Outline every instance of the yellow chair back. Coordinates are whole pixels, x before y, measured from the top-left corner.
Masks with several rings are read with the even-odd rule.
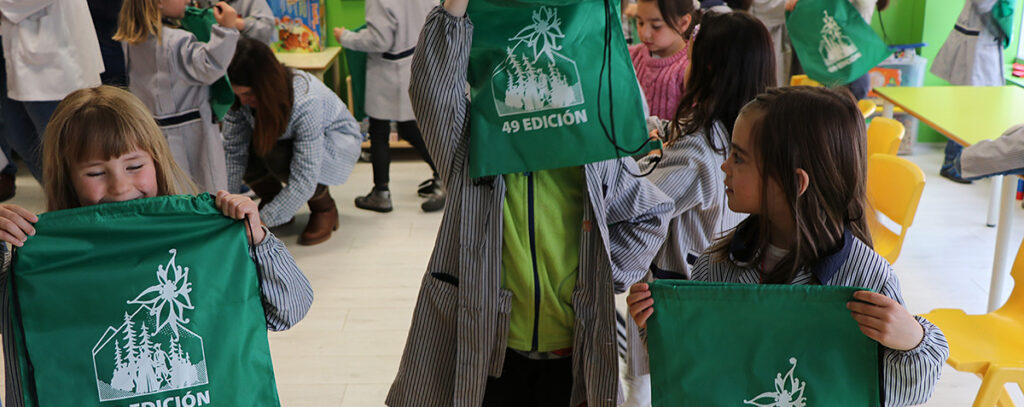
[[[880,212],[900,226],[898,231],[891,230],[882,223],[873,211],[868,218],[869,228],[871,232],[875,250],[892,264],[898,259],[907,230],[912,225],[925,183],[925,174],[914,162],[889,154],[875,154],[868,157],[867,192],[869,205],[875,211]]]
[[[905,128],[902,123],[896,120],[882,117],[873,118],[867,129],[867,157],[877,153],[893,155],[897,154],[901,141],[905,134]]]
[[[790,82],[790,86],[807,86],[820,87],[824,85],[810,78],[806,75],[792,75]]]
[[[877,104],[873,101],[867,99],[863,99],[858,101],[858,107],[862,113],[862,117],[866,119],[875,113],[877,109]]]

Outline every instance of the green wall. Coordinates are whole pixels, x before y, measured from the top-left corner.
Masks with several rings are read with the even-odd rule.
[[[333,31],[334,27],[344,27],[347,29],[353,29],[357,28],[365,23],[365,15],[364,10],[365,4],[364,0],[325,0],[325,10],[327,25],[328,46],[339,46],[338,41],[334,38]],[[343,52],[339,57],[339,62],[342,68],[341,77],[344,78],[347,76],[347,69]],[[347,93],[344,82],[338,86],[341,91],[340,97],[347,103],[351,103],[347,99]],[[329,86],[333,85],[330,75],[326,75],[325,80]]]
[[[878,33],[882,35],[879,18],[884,19],[885,27],[888,33],[890,44],[925,42],[929,45],[920,50],[921,55],[928,59],[929,70],[935,57],[952,28],[966,0],[892,0],[890,7],[884,11],[876,14],[872,25]],[[946,141],[945,137],[921,122],[917,141],[928,142]],[[1008,65],[1015,60],[1018,39],[1014,37],[1005,53],[1005,59]],[[929,73],[925,75],[924,86],[939,86],[948,85],[947,82]],[[1015,10],[1015,23],[1014,36],[1018,32],[1024,0],[1017,0]]]

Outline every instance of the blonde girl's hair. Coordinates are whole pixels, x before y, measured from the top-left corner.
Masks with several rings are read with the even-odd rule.
[[[149,111],[137,97],[122,89],[105,85],[97,87],[81,89],[70,94],[58,105],[46,129],[43,140],[43,168],[44,190],[49,211],[73,208],[81,206],[72,181],[74,164],[91,159],[110,159],[138,150],[146,151],[152,158],[155,166],[158,195],[170,195],[182,193],[198,193],[196,186],[175,162],[165,138]]]
[[[159,8],[159,0],[125,0],[118,16],[118,29],[113,37],[114,41],[124,42],[132,45],[144,42],[151,36],[156,36],[159,41],[161,37],[162,23],[162,15]]]

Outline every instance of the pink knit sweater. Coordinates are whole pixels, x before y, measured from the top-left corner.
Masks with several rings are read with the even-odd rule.
[[[651,114],[665,120],[672,120],[674,116],[681,98],[685,69],[689,62],[685,47],[674,55],[667,58],[656,58],[651,56],[649,51],[645,45],[641,43],[630,47],[629,50],[638,80],[644,92]]]

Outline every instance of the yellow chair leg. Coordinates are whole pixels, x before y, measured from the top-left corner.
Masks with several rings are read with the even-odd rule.
[[[1013,404],[1005,388],[1005,383],[1014,383],[1024,387],[1024,371],[1017,369],[1001,369],[997,366],[989,366],[984,376],[976,398],[973,407],[990,407],[994,406],[1005,407],[1013,407]]]
[[[1014,407],[1014,404],[1008,392],[1003,388],[1001,393],[1002,393],[996,404],[997,407]]]

